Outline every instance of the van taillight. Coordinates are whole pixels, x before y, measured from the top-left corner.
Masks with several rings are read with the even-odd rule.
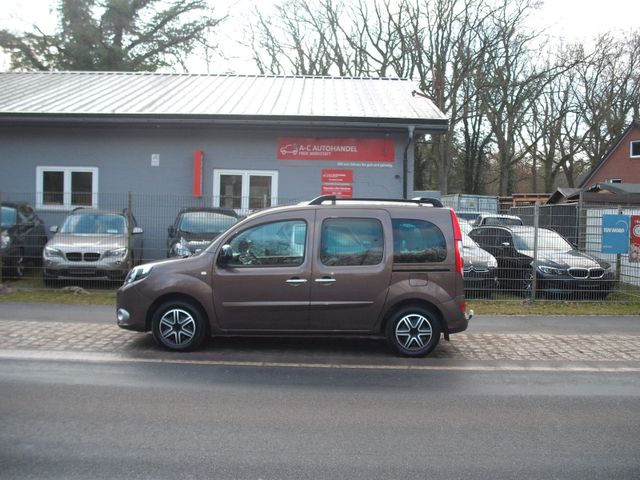
[[[457,216],[453,210],[450,209],[453,228],[454,237],[455,253],[455,266],[456,272],[460,273],[461,276],[463,276],[463,272],[464,262],[462,255],[462,238],[461,231],[457,217]]]

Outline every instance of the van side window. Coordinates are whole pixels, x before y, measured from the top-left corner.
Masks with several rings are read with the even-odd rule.
[[[411,219],[393,219],[394,259],[394,263],[412,263],[441,262],[445,260],[447,255],[447,249],[445,237],[440,229],[432,223],[427,221]]]
[[[384,237],[382,223],[376,219],[339,218],[324,220],[322,227],[320,253],[320,261],[327,266],[341,266],[376,265],[382,262],[384,249]]]
[[[292,266],[301,265],[304,261],[307,226],[305,222],[301,220],[274,222],[255,226],[243,231],[230,240],[230,244],[233,251],[233,256],[228,265],[241,266]]]

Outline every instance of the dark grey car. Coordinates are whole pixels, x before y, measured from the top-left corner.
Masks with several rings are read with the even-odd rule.
[[[168,228],[167,251],[167,257],[185,257],[200,253],[219,235],[240,220],[237,214],[233,209],[193,207],[180,210],[173,224]]]
[[[0,256],[2,260],[4,278],[20,278],[24,276],[27,262],[34,264],[41,261],[43,248],[47,241],[47,236],[43,222],[35,212],[31,205],[25,202],[2,202],[0,234]]]
[[[606,297],[614,286],[614,274],[609,263],[592,255],[579,251],[568,241],[555,231],[539,227],[537,234],[533,226],[486,226],[473,228],[469,234],[480,246],[495,256],[498,263],[498,275],[501,287],[516,293],[530,294],[535,274],[537,292],[556,297],[589,298],[597,299]],[[537,248],[537,259],[535,273],[533,267],[534,248]]]

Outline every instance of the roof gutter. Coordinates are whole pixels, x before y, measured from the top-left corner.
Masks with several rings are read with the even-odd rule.
[[[79,115],[57,114],[46,115],[36,114],[0,114],[0,125],[33,125],[80,124],[84,126],[99,125],[119,126],[124,125],[149,126],[208,126],[212,125],[245,126],[272,126],[341,128],[393,130],[404,130],[408,128],[421,132],[443,132],[448,130],[448,121],[444,119],[428,119],[421,122],[408,125],[406,119],[372,118],[361,118],[347,119],[336,117],[328,117],[324,119],[316,117],[275,117],[270,118],[227,116],[195,117],[185,116],[112,115],[108,116],[100,115]]]

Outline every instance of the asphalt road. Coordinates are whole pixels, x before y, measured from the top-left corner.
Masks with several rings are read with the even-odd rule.
[[[381,341],[270,339],[216,339],[201,352],[178,355],[159,350],[147,335],[121,331],[115,327],[113,307],[49,305],[1,303],[0,312],[0,480],[41,479],[343,479],[410,478],[431,479],[640,479],[640,362],[639,351],[640,317],[482,316],[474,318],[468,331],[458,335],[450,344],[440,346],[435,358],[409,360],[394,356]]]
[[[373,479],[377,478],[498,479],[632,479],[640,477],[640,376],[635,374],[408,371],[265,368],[178,364],[125,364],[24,361],[5,360],[0,363],[0,479],[91,479],[114,478],[147,479]]]

